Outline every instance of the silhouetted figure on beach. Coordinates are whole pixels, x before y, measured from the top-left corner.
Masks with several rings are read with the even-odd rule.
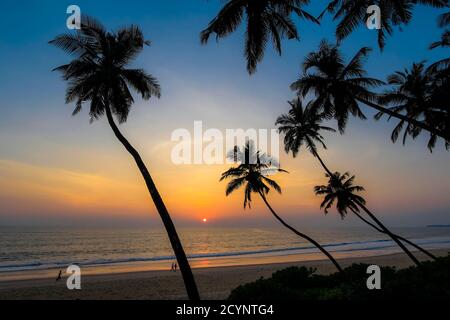
[[[62,279],[62,272],[63,271],[59,270],[59,273],[56,279],[56,281],[58,281]]]
[[[177,270],[177,263],[174,263],[174,272],[178,271]]]

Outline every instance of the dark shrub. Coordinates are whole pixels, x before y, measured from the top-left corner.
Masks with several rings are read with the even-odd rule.
[[[450,300],[450,255],[437,260],[425,262],[419,267],[415,266],[400,270],[390,267],[381,267],[381,290],[368,290],[365,282],[369,276],[366,272],[368,264],[354,264],[344,269],[344,273],[336,273],[329,275],[315,275],[315,269],[309,269],[305,267],[291,267],[276,272],[268,279],[260,279],[254,282],[239,286],[231,292],[229,299],[234,300],[386,300],[399,299],[404,300],[429,299],[443,299]]]

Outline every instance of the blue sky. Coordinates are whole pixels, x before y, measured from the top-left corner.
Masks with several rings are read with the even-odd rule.
[[[282,58],[269,46],[256,74],[249,76],[245,70],[242,29],[217,43],[213,38],[207,46],[200,45],[199,33],[214,16],[222,5],[221,1],[192,0],[164,1],[7,1],[1,1],[0,41],[0,161],[4,162],[0,169],[0,200],[7,204],[0,209],[0,224],[39,220],[40,216],[54,219],[60,211],[80,212],[86,215],[108,216],[113,211],[116,218],[130,207],[136,198],[125,199],[126,205],[108,208],[67,206],[42,195],[52,182],[40,180],[38,171],[57,174],[57,170],[107,177],[119,182],[141,183],[130,160],[114,139],[104,120],[89,125],[86,111],[77,117],[71,117],[72,106],[63,105],[65,85],[51,69],[69,60],[64,53],[47,44],[55,35],[66,32],[66,7],[71,4],[79,5],[83,14],[93,15],[111,30],[131,23],[139,25],[152,42],[135,63],[157,77],[162,87],[162,99],[145,102],[138,100],[128,121],[122,128],[146,158],[165,193],[177,192],[177,188],[169,183],[180,169],[167,164],[169,150],[165,145],[174,129],[182,127],[191,128],[194,120],[203,120],[206,126],[220,128],[252,127],[271,128],[277,116],[288,109],[286,101],[294,97],[288,86],[300,75],[300,64],[305,55],[316,48],[323,37],[333,42],[335,25],[327,15],[320,27],[305,21],[297,21],[302,41],[284,41]],[[349,170],[358,175],[375,207],[386,214],[386,219],[397,224],[412,224],[449,223],[450,191],[449,155],[440,144],[432,155],[427,152],[424,139],[418,139],[404,147],[392,144],[389,139],[393,123],[375,122],[370,118],[366,121],[352,120],[344,136],[327,136],[329,161],[342,171]],[[397,29],[382,52],[376,47],[376,33],[362,27],[342,43],[345,56],[350,58],[362,45],[374,48],[365,66],[371,76],[383,79],[394,70],[401,70],[415,61],[427,60],[432,61],[445,57],[449,52],[442,49],[428,50],[429,43],[438,39],[442,31],[436,27],[436,17],[441,11],[421,6],[415,10],[413,22],[401,32]],[[290,166],[291,181],[287,181],[286,197],[292,200],[297,192],[312,192],[309,185],[295,189],[293,173],[306,172],[308,179],[321,178],[320,169],[307,154],[299,159],[281,159]],[[304,221],[322,223],[323,216],[311,211],[313,207],[283,203],[281,197],[273,201],[294,218],[299,208],[305,211]],[[316,1],[306,9],[317,16],[328,1]],[[173,201],[174,213],[181,220],[190,218]],[[150,206],[137,209],[132,218],[138,219],[148,210],[154,210]],[[193,204],[193,211],[209,211],[208,204]],[[7,189],[9,179],[19,181],[16,192]],[[24,165],[34,174],[29,179],[20,175]],[[193,177],[202,169],[195,168],[189,176],[190,168],[184,168],[185,177]],[[239,206],[224,207],[226,212],[240,210],[241,199],[236,196]],[[33,196],[29,198],[18,195],[23,187]],[[23,201],[36,202],[38,206],[17,205]],[[117,166],[101,164],[112,157]],[[216,213],[219,221],[226,220],[223,213]],[[224,185],[219,185],[214,191],[223,193]],[[206,167],[201,176],[215,170]],[[339,223],[339,219],[333,218],[326,223]],[[309,203],[313,195],[307,194],[305,201]],[[198,190],[200,196],[207,194],[207,190]],[[215,182],[221,170],[216,169]],[[369,117],[374,112],[364,109]],[[86,198],[92,203],[96,199]],[[256,212],[265,210],[257,207]]]

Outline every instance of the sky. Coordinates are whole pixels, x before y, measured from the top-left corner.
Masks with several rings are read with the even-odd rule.
[[[4,1],[0,3],[1,16],[0,25],[0,225],[140,225],[161,226],[159,218],[133,160],[116,139],[104,118],[91,124],[86,110],[72,118],[73,105],[65,105],[64,98],[66,85],[52,69],[69,61],[69,56],[46,43],[57,35],[66,32],[66,7],[77,4],[83,13],[96,17],[110,30],[136,23],[152,43],[132,65],[146,70],[157,78],[162,88],[162,98],[148,101],[136,100],[127,122],[119,127],[142,155],[175,222],[181,226],[200,226],[204,217],[210,226],[251,226],[276,224],[260,199],[254,197],[252,209],[243,210],[243,191],[225,197],[225,182],[219,182],[220,174],[227,169],[227,165],[176,165],[170,160],[171,150],[177,144],[170,139],[175,129],[185,128],[192,132],[195,120],[202,121],[205,129],[273,128],[277,116],[288,111],[287,101],[295,97],[289,86],[300,74],[300,65],[306,54],[316,49],[322,39],[334,40],[334,23],[328,15],[320,27],[298,19],[301,41],[284,41],[281,57],[269,46],[256,74],[248,76],[243,55],[243,29],[218,42],[213,39],[205,46],[200,45],[199,34],[220,9],[222,2],[214,0],[120,1]],[[330,168],[343,172],[348,171],[357,176],[357,183],[366,187],[364,195],[374,213],[392,226],[415,226],[450,223],[450,155],[440,142],[433,153],[428,152],[424,137],[408,142],[406,146],[390,142],[390,133],[395,122],[373,121],[373,110],[363,108],[368,120],[351,120],[344,135],[324,133],[328,149],[319,152]],[[383,79],[391,73],[423,60],[434,61],[449,54],[444,49],[428,50],[428,45],[440,37],[441,31],[435,24],[439,10],[420,6],[415,10],[413,22],[389,38],[383,53],[376,47],[376,32],[361,27],[342,43],[342,51],[348,59],[363,45],[374,49],[365,65],[371,77]],[[269,199],[275,209],[289,221],[308,226],[330,226],[359,225],[351,216],[342,221],[333,210],[326,216],[319,210],[320,198],[314,197],[313,186],[326,183],[320,164],[304,150],[295,159],[281,151],[280,163],[290,173],[274,176],[283,189],[283,194],[270,193]],[[305,9],[317,16],[328,1],[315,1]]]

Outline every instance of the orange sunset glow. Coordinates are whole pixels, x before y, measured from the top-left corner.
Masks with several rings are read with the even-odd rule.
[[[290,0],[132,1],[81,0],[73,1],[0,1],[0,159],[0,300],[32,300],[31,308],[17,308],[17,303],[4,302],[13,314],[27,309],[39,312],[40,300],[52,300],[52,312],[60,300],[134,300],[134,306],[167,319],[245,318],[282,319],[310,307],[317,317],[322,310],[336,314],[341,306],[348,316],[352,301],[374,306],[385,301],[403,313],[416,310],[422,305],[431,319],[433,309],[422,303],[406,306],[401,301],[450,301],[450,57],[450,0],[358,0]],[[112,308],[96,308],[116,312],[121,307],[115,301]],[[93,314],[77,309],[79,317]],[[171,300],[163,305],[151,300]]]

